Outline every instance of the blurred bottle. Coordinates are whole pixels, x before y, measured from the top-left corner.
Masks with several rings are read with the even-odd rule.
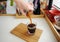
[[[14,2],[11,0],[7,0],[7,5],[6,10],[7,14],[16,14],[16,6],[15,2]],[[11,3],[11,1],[12,1],[12,2]]]
[[[40,0],[34,0],[33,3],[34,7],[34,11],[32,12],[36,15],[39,15],[40,13]]]
[[[48,5],[48,10],[52,10],[51,9],[53,3],[53,0],[49,0]]]

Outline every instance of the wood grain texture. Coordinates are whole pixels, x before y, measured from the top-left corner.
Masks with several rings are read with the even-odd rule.
[[[47,10],[43,10],[41,7],[41,10],[43,13],[47,22],[50,27],[50,28],[52,31],[54,35],[58,41],[59,42],[60,42],[60,35],[53,25],[54,24],[50,21],[45,12]]]
[[[32,13],[31,18],[44,18],[44,14],[37,15],[33,15]],[[22,15],[19,16],[17,13],[16,16],[17,19],[22,18],[28,18],[26,16]]]
[[[50,28],[58,41],[59,42],[60,42],[60,35],[55,28],[46,15],[45,14],[45,18],[50,27]]]
[[[16,14],[0,14],[0,16],[16,16]]]
[[[30,35],[28,34],[27,25],[26,25],[22,23],[20,24],[11,31],[11,33],[17,36],[18,37],[23,39],[27,42],[38,42],[39,39],[42,33],[42,30],[36,29],[35,34],[34,35]]]

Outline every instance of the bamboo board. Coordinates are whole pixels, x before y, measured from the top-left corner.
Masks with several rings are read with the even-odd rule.
[[[0,14],[0,16],[16,16],[16,14]]]
[[[27,33],[28,29],[27,31],[27,25],[26,25],[22,23],[20,24],[11,31],[11,33],[17,36],[18,37],[23,39],[27,42],[38,42],[38,40],[40,37],[42,33],[42,30],[36,29],[36,31],[34,35],[32,35],[32,36]]]
[[[23,15],[19,16],[18,14],[0,14],[0,16],[16,16],[17,19],[23,18],[27,18],[27,17]],[[42,15],[31,15],[32,18],[44,18],[44,14],[40,14]]]
[[[54,24],[50,21],[45,12],[46,11],[41,8],[41,10],[43,13],[47,22],[50,27],[50,28],[52,31],[54,35],[58,41],[59,42],[60,42],[60,35],[56,29],[53,25]]]
[[[44,14],[36,15],[32,15],[34,14],[30,15],[32,19],[33,18],[44,18]],[[22,15],[19,16],[17,13],[16,16],[17,19],[22,18],[28,18],[26,16]]]
[[[46,15],[45,14],[45,18],[48,23],[50,27],[50,28],[58,41],[59,42],[60,42],[60,35],[55,28]]]

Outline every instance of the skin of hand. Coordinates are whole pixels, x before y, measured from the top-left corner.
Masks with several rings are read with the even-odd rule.
[[[14,0],[14,1],[16,4],[17,8],[19,8],[19,10],[20,10],[22,14],[26,16],[26,13],[23,11],[26,10],[27,12],[31,10],[31,12],[34,10],[33,6],[34,7],[32,3],[27,3],[22,0]]]

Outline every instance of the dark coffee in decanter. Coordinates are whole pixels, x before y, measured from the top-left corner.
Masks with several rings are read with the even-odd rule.
[[[34,0],[33,3],[34,7],[34,11],[32,12],[36,15],[39,15],[40,13],[40,0]]]
[[[52,10],[51,9],[53,3],[53,0],[49,0],[48,6],[48,10]]]

